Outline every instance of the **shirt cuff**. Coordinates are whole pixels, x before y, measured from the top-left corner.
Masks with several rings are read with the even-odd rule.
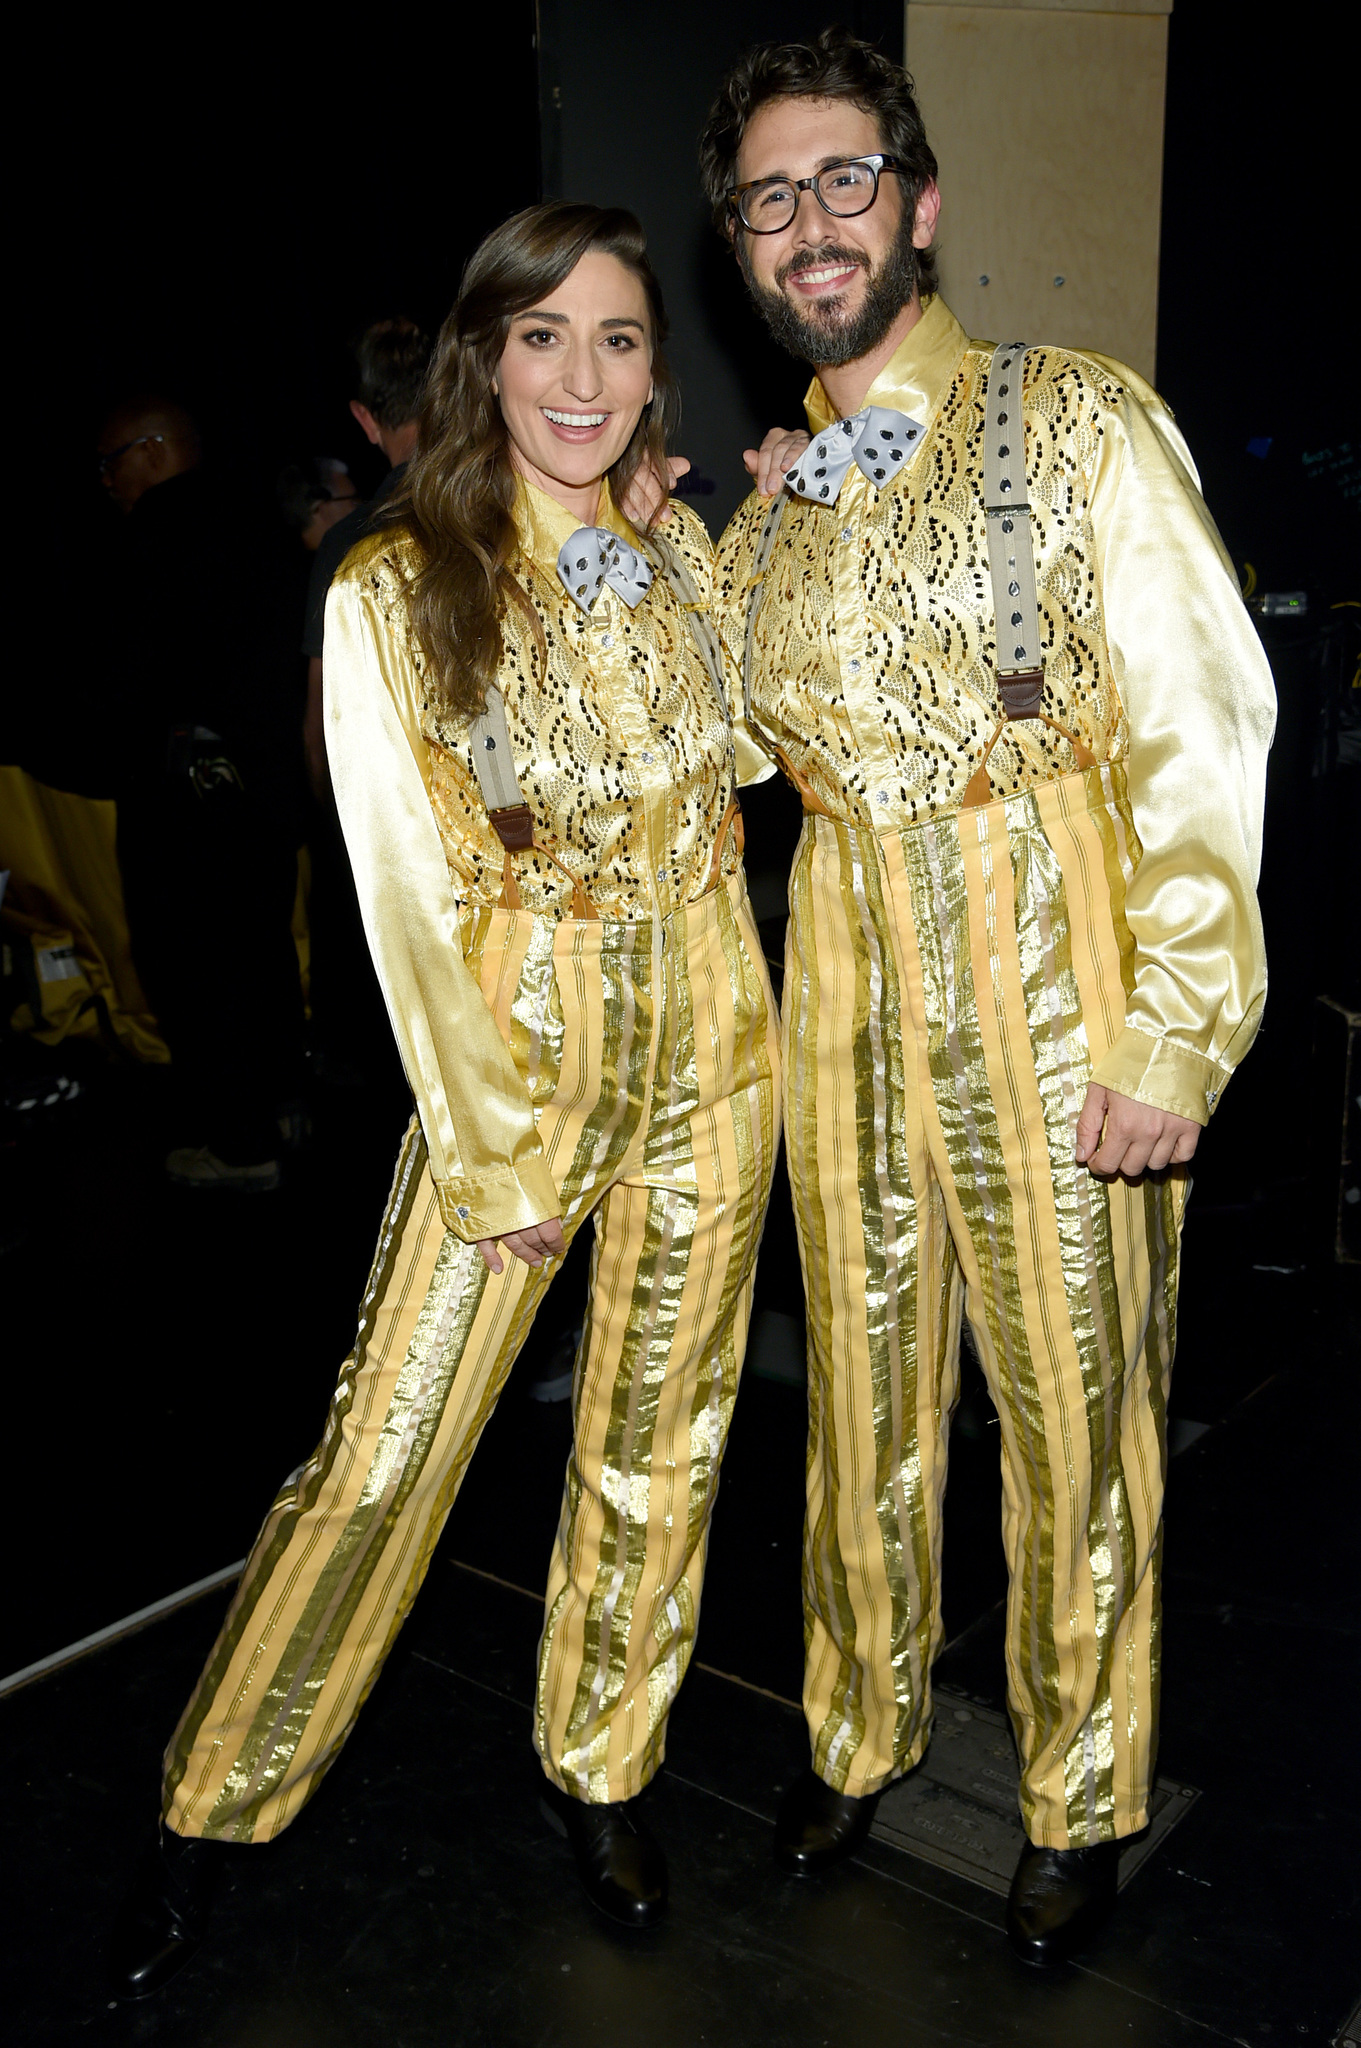
[[[1113,1046],[1094,1067],[1092,1081],[1139,1102],[1207,1125],[1230,1076],[1230,1071],[1194,1049],[1126,1025]]]
[[[461,1177],[434,1183],[445,1228],[465,1243],[500,1237],[561,1215],[561,1196],[545,1162],[541,1157],[525,1161],[518,1173],[512,1167],[490,1172],[475,1182]]]

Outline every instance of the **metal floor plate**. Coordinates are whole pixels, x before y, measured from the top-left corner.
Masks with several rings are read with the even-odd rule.
[[[1005,1714],[979,1706],[958,1695],[938,1688],[935,1697],[935,1724],[924,1762],[882,1793],[871,1832],[876,1839],[972,1880],[1005,1897],[1025,1838],[1018,1811],[1018,1770],[1009,1723]],[[1200,1795],[1193,1788],[1160,1778],[1151,1796],[1149,1828],[1120,1853],[1119,1884],[1123,1888]]]

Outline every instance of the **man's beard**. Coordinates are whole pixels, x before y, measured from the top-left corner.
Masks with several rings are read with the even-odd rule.
[[[781,288],[795,267],[808,267],[811,252],[803,251],[778,269],[774,288],[763,288],[753,277],[746,238],[739,236],[738,257],[750,294],[775,341],[796,357],[819,367],[838,368],[871,352],[884,338],[906,303],[912,298],[918,279],[917,255],[913,242],[914,214],[906,209],[898,234],[878,270],[870,270],[863,252],[833,244],[819,247],[814,255],[817,266],[853,263],[868,274],[863,300],[856,314],[845,316],[841,294],[811,304],[806,312],[799,311]]]

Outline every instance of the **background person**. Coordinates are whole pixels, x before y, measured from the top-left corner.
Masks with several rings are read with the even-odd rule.
[[[264,521],[255,519],[204,465],[201,434],[193,417],[175,401],[153,396],[126,401],[107,416],[98,439],[99,474],[126,521],[115,542],[103,619],[107,684],[102,706],[117,804],[117,848],[135,962],[172,1054],[181,1142],[166,1157],[167,1172],[180,1186],[241,1192],[265,1192],[279,1185],[280,1110],[295,1101],[302,1087],[302,993],[291,925],[301,824],[296,685],[283,632],[281,594],[288,587]],[[240,575],[243,550],[253,554],[256,574]]]

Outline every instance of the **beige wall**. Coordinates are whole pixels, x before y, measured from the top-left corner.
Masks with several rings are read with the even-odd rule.
[[[1152,380],[1155,373],[1158,257],[1167,25],[1172,0],[994,0],[987,6],[962,0],[908,0],[905,51],[939,167],[943,206],[938,235],[943,296],[974,336],[1088,347],[1118,357]]]

